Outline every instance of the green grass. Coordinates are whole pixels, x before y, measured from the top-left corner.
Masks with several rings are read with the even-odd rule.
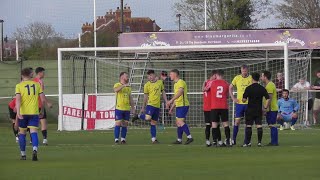
[[[0,157],[0,176],[2,180],[11,179],[50,179],[165,179],[183,180],[188,179],[243,179],[247,180],[254,179],[309,179],[320,179],[319,162],[320,136],[319,129],[290,131],[280,131],[280,147],[267,147],[259,148],[254,146],[250,148],[233,147],[229,148],[208,148],[204,146],[203,129],[190,129],[196,141],[191,145],[171,145],[170,143],[175,140],[175,129],[167,129],[157,134],[161,144],[157,145],[150,144],[149,129],[129,129],[128,145],[113,145],[113,131],[69,132],[56,132],[56,126],[50,126],[49,135],[49,146],[41,146],[39,150],[39,162],[30,161],[31,147],[27,146],[28,161],[19,161],[19,150],[8,124],[1,124],[0,133],[1,140]],[[264,143],[268,142],[270,136],[269,131],[264,129]],[[256,142],[256,134],[253,134],[253,142]],[[239,141],[243,140],[243,134],[240,134]]]

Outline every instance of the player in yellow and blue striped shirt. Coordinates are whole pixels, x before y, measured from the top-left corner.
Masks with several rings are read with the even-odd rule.
[[[261,79],[265,85],[265,87],[269,95],[270,101],[267,102],[267,105],[265,102],[265,107],[269,107],[265,109],[266,115],[266,120],[270,128],[271,140],[271,142],[267,145],[270,146],[278,146],[278,130],[276,126],[274,125],[276,125],[278,110],[278,104],[277,93],[275,84],[271,81],[270,82],[271,76],[271,72],[267,71],[263,71],[262,76],[261,74]]]
[[[235,121],[233,129],[233,139],[232,141],[233,145],[236,145],[236,140],[239,129],[240,121],[244,117],[246,109],[247,111],[248,101],[244,102],[242,102],[244,92],[247,87],[252,84],[252,77],[248,72],[248,66],[244,65],[242,65],[241,68],[241,74],[236,76],[232,81],[229,88],[229,94],[235,104]],[[233,90],[234,86],[237,90],[237,98],[234,97],[233,92]]]
[[[42,89],[39,83],[32,81],[33,73],[32,68],[26,68],[21,71],[22,78],[22,82],[16,85],[15,91],[16,95],[16,105],[17,115],[19,127],[19,142],[21,153],[21,160],[26,160],[26,132],[28,127],[32,138],[33,154],[32,161],[38,161],[37,155],[38,147],[38,136],[37,131],[39,123],[39,110],[38,103],[39,103],[38,99],[40,96],[41,101],[45,103],[45,97],[43,93]]]
[[[189,103],[188,99],[187,94],[188,91],[186,82],[179,77],[179,72],[177,69],[173,69],[172,71],[171,69],[170,76],[171,80],[175,82],[174,87],[174,97],[170,100],[167,103],[167,109],[169,108],[171,104],[173,104],[171,107],[170,112],[172,112],[173,108],[176,107],[176,115],[177,135],[178,137],[174,144],[182,144],[182,138],[183,132],[185,132],[188,138],[185,144],[189,144],[194,141],[193,140],[192,136],[191,136],[189,128],[185,121],[189,108]]]
[[[116,98],[115,119],[115,126],[114,131],[115,143],[118,144],[119,142],[120,130],[121,128],[121,144],[126,144],[126,139],[128,122],[130,118],[130,109],[133,114],[135,110],[135,109],[133,101],[131,94],[131,88],[129,84],[129,75],[125,72],[121,72],[119,78],[120,76],[120,82],[116,83],[114,86],[114,91],[116,94]]]
[[[165,102],[167,102],[166,93],[164,90],[164,85],[162,80],[157,80],[156,78],[155,71],[150,69],[147,73],[148,77],[148,81],[144,86],[144,100],[140,113],[140,119],[150,121],[150,126],[151,124],[150,130],[152,143],[155,144],[159,143],[156,137],[156,125],[159,118],[160,113],[160,109],[161,97],[162,96]],[[139,118],[136,116],[132,119],[132,123],[133,122]]]

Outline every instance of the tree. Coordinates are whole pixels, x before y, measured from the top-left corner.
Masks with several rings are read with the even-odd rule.
[[[54,28],[51,24],[43,22],[33,22],[24,27],[17,28],[15,33],[14,31],[14,37],[20,41],[31,45],[31,47],[38,48],[45,47],[49,46],[50,42],[60,39],[61,39],[62,35],[61,34],[56,32]]]
[[[249,29],[255,26],[257,21],[262,18],[264,18],[264,12],[266,12],[267,8],[270,4],[269,0],[207,0],[207,25],[208,29],[214,30],[239,29]],[[204,15],[204,5],[205,0],[180,0],[180,2],[175,3],[174,8],[176,13],[182,14],[182,22],[185,27],[191,29],[204,29],[205,20]]]
[[[51,24],[44,22],[32,22],[25,26],[26,27],[21,27],[17,28],[13,35],[14,35],[15,39],[19,40],[19,45],[23,48],[22,57],[29,59],[42,60],[52,59],[56,59],[57,54],[56,51],[58,47],[63,47],[70,44],[70,40],[63,38],[62,34],[56,32],[54,28]]]
[[[297,28],[315,28],[320,27],[320,0],[283,0],[282,4],[275,5],[275,9],[276,11],[279,15],[278,17],[281,21],[280,25],[283,26]]]

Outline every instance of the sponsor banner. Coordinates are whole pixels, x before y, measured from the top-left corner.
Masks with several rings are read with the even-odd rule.
[[[71,131],[81,130],[82,119],[81,118],[70,116],[64,115],[63,114],[61,124],[62,122],[62,130],[66,130]],[[82,109],[82,99],[84,97],[80,94],[64,94],[63,97],[63,106],[68,107],[72,107],[78,109]]]
[[[214,31],[191,31],[169,32],[153,32],[147,33],[143,32],[135,33],[126,33],[120,34],[119,41],[119,47],[143,47],[166,46],[175,46],[198,45],[216,45],[239,44],[251,44],[274,43],[287,43],[290,50],[291,49],[320,49],[320,31],[319,27],[314,29],[281,29],[259,30],[236,30]]]
[[[82,120],[83,116],[83,126],[84,130],[100,130],[109,129],[114,127],[115,111],[115,95],[109,96],[103,96],[87,95],[85,96],[84,111],[82,109],[82,94],[67,94],[63,96],[63,119],[62,123],[63,130],[81,130]]]
[[[114,120],[115,118],[115,112],[114,110],[100,111],[93,111],[85,110],[84,112],[84,116],[87,120],[88,118],[91,119],[99,120],[104,119],[110,119]],[[64,110],[64,116],[69,116],[79,118],[83,117],[82,116],[82,109],[79,109],[71,107],[64,106],[63,108]]]

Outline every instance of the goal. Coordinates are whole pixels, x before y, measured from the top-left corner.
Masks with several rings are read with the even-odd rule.
[[[181,72],[181,78],[186,81],[188,88],[188,95],[190,103],[190,108],[187,120],[189,125],[193,127],[200,127],[204,125],[204,119],[202,109],[202,83],[207,79],[210,72],[215,69],[223,69],[225,72],[225,79],[230,83],[234,76],[239,74],[240,66],[244,64],[248,66],[250,72],[260,72],[264,70],[268,70],[272,72],[273,80],[278,72],[284,73],[285,79],[285,87],[288,89],[301,78],[307,78],[311,51],[289,51],[286,44],[278,43],[280,44],[242,44],[220,45],[186,46],[178,46],[172,47],[168,46],[156,47],[116,47],[94,48],[62,48],[58,49],[58,68],[59,90],[59,121],[58,130],[103,130],[112,128],[114,124],[115,95],[113,92],[113,85],[118,81],[119,73],[124,71],[129,73],[132,92],[138,113],[142,104],[143,90],[143,85],[147,81],[146,72],[149,69],[154,69],[158,75],[162,71],[169,71],[175,68]],[[170,116],[166,115],[166,111],[162,105],[161,110],[160,123],[167,127],[173,125],[175,115]],[[142,128],[148,126],[147,122],[138,122],[131,124],[131,127]],[[230,101],[229,107],[230,119],[230,123],[233,118],[234,104]],[[302,99],[301,93],[294,93],[291,97]],[[299,120],[303,121],[303,109],[301,111]],[[172,91],[167,93],[172,94]]]

